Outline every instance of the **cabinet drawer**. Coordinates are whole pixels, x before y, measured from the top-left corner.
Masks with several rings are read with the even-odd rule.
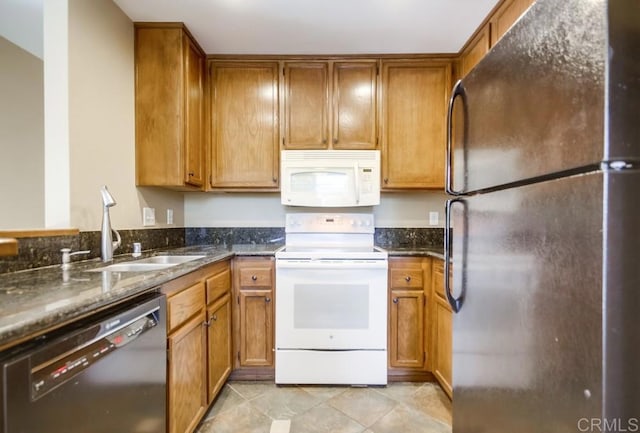
[[[423,289],[423,273],[422,269],[408,269],[391,269],[390,284],[392,288],[410,288]]]
[[[228,267],[225,270],[212,276],[206,280],[205,284],[206,286],[206,300],[207,304],[211,303],[222,296],[230,290],[231,286],[231,273]]]
[[[271,267],[242,267],[239,271],[240,288],[271,287],[273,283],[272,278],[272,272]]]
[[[204,305],[205,297],[204,283],[200,282],[168,298],[167,303],[168,331],[171,331],[183,323],[195,314],[201,311]]]

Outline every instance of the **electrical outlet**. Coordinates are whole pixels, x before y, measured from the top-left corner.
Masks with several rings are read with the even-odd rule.
[[[174,223],[173,218],[173,209],[169,209],[171,208],[167,209],[166,217],[166,221],[167,225],[171,225]]]
[[[156,224],[155,215],[155,209],[153,208],[143,207],[143,226],[152,226]]]
[[[435,211],[431,211],[430,213],[429,211],[429,225],[438,225],[439,221],[439,213]]]

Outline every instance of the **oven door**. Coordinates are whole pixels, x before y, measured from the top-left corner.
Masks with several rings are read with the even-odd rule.
[[[387,260],[285,260],[276,261],[277,300],[276,305],[276,349],[339,350],[357,350],[364,349],[387,350]]]

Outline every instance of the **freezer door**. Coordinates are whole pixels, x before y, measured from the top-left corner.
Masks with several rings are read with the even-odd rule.
[[[453,205],[453,295],[461,300],[461,310],[453,316],[453,433],[489,433],[498,432],[545,433],[578,432],[582,421],[602,418],[602,291],[603,235],[602,228],[604,176],[599,172],[473,196]]]
[[[603,0],[538,0],[474,69],[460,83],[453,106],[453,190],[460,193],[490,188],[524,180],[569,171],[585,171],[584,167],[597,167],[602,160],[640,160],[640,122],[635,121],[640,103],[640,49],[640,4],[635,0],[623,0],[607,3]],[[611,16],[607,26],[608,12]]]

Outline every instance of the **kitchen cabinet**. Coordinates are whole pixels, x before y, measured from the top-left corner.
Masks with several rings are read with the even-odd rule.
[[[233,319],[234,327],[234,351],[235,355],[234,368],[234,378],[273,378],[274,356],[274,304],[275,300],[274,291],[274,259],[270,257],[237,257],[234,261],[234,288],[235,306]]]
[[[288,149],[375,149],[377,145],[377,101],[378,61],[374,59],[343,61],[308,61],[284,62],[283,71],[283,99],[284,103],[283,126],[283,148]]]
[[[278,75],[279,67],[277,62],[210,60],[209,65],[209,93],[210,169],[209,189],[255,190],[277,190],[279,183],[279,120]]]
[[[433,373],[447,395],[452,398],[452,324],[453,316],[452,311],[444,293],[444,261],[433,259],[432,279],[433,319],[433,348],[432,346]]]
[[[230,264],[228,260],[208,266],[162,285],[162,292],[167,295],[167,383],[168,433],[192,433],[231,372],[231,361],[230,340],[231,336],[230,295],[231,284],[230,271]]]
[[[491,46],[493,47],[499,40],[529,7],[533,4],[535,0],[504,0],[500,6],[494,11],[490,18],[491,34]]]
[[[484,57],[491,47],[490,28],[490,24],[485,24],[480,30],[465,46],[460,59],[460,78],[466,76],[477,63]]]
[[[205,145],[203,124],[204,106],[203,76],[205,55],[183,24],[174,23],[135,23],[135,87],[136,139],[136,185],[141,186],[160,186],[178,189],[202,189],[205,177]]]
[[[444,185],[444,158],[446,141],[446,115],[451,85],[451,62],[447,60],[423,59],[412,60],[382,60],[382,108],[381,125],[382,189],[442,189]]]
[[[431,259],[415,257],[391,257],[389,261],[389,326],[388,333],[389,377],[400,377],[405,380],[412,378],[425,378],[424,372],[430,371],[429,347],[430,343],[430,308]]]

